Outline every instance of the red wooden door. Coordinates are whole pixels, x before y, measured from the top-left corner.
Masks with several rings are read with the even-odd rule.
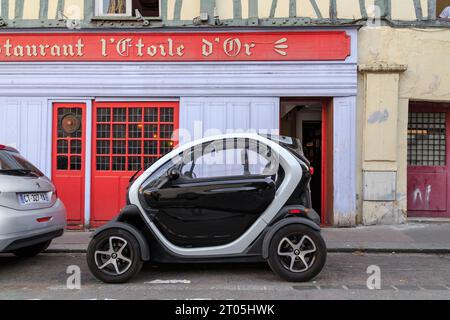
[[[85,153],[86,105],[83,103],[53,103],[53,110],[52,147],[52,179],[57,189],[59,197],[61,198],[67,209],[67,217],[69,225],[78,225],[82,226],[84,222],[85,172]]]
[[[410,106],[408,128],[408,162],[407,185],[408,193],[407,197],[408,217],[450,217],[450,205],[448,192],[450,179],[449,178],[449,153],[450,149],[449,140],[449,132],[450,114],[444,104],[416,103]]]
[[[136,170],[150,165],[162,156],[172,150],[177,141],[173,136],[174,131],[178,129],[178,102],[94,102],[92,166],[91,203],[91,225],[95,227],[103,224],[116,216],[125,204],[126,198],[126,192],[130,178]]]

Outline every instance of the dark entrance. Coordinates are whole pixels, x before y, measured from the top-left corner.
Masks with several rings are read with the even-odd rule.
[[[326,131],[326,124],[323,123],[327,120],[326,109],[326,103],[320,100],[307,101],[293,98],[281,99],[280,122],[280,134],[299,138],[302,142],[304,152],[314,170],[311,186],[312,202],[313,207],[321,216],[323,224],[327,222],[325,211],[326,206],[325,201],[325,188],[326,184],[325,180],[326,176],[324,163],[326,160],[326,154],[324,147],[326,142],[323,136]]]
[[[314,173],[313,178],[311,181],[311,192],[312,202],[315,209],[321,215],[321,198],[322,166],[321,162],[322,160],[322,121],[312,121],[304,120],[303,123],[303,137],[302,141],[305,154],[314,169]]]

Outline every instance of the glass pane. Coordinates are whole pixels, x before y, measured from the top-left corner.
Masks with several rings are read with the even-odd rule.
[[[126,165],[125,167],[126,161],[126,157],[122,156],[114,156],[112,159],[112,170],[115,171],[125,171],[126,169]]]
[[[160,121],[163,122],[173,122],[174,117],[173,108],[161,108],[160,111]]]
[[[126,108],[114,108],[113,111],[113,122],[126,122]]]
[[[97,111],[97,122],[110,122],[110,112],[111,114],[110,108],[98,108]]]
[[[128,130],[128,137],[131,138],[141,138],[142,136],[142,130],[143,126],[140,124],[130,124]]]
[[[71,156],[70,161],[70,169],[73,170],[81,170],[81,156]]]
[[[97,137],[100,138],[109,138],[110,136],[110,125],[108,124],[103,124],[99,125],[98,123],[97,128]]]
[[[144,154],[147,155],[157,155],[157,141],[145,141],[144,144]]]
[[[173,148],[173,142],[171,141],[160,141],[160,155],[162,156],[170,152]]]
[[[68,170],[68,157],[66,156],[57,156],[57,169],[60,170]]]
[[[131,171],[135,171],[141,168],[142,167],[141,162],[141,157],[128,157],[128,170]]]
[[[142,120],[142,108],[130,108],[129,110],[128,121],[131,122],[141,122]]]
[[[158,125],[154,124],[148,125],[146,124],[144,127],[144,137],[147,138],[152,138],[154,139],[158,138]]]
[[[109,171],[110,169],[110,158],[108,157],[102,156],[98,156],[96,159],[96,169],[102,171]]]
[[[124,0],[103,0],[103,12],[109,14],[125,14],[126,12],[126,1]]]
[[[174,126],[171,124],[162,124],[164,125],[160,125],[160,138],[165,138],[169,139],[173,137],[172,136],[174,130]]]
[[[409,112],[408,135],[408,165],[413,166],[446,166],[446,132],[445,123],[446,113],[442,112]]]
[[[57,153],[59,154],[63,154],[68,153],[68,141],[66,140],[58,140],[57,143]]]
[[[147,122],[158,122],[158,109],[156,108],[145,108],[144,115],[144,121]]]
[[[113,154],[126,154],[126,141],[122,140],[117,140],[113,141]]]
[[[81,140],[72,140],[70,143],[71,153],[74,154],[81,154],[82,152],[82,145]]]
[[[97,140],[97,154],[109,154],[110,152],[110,142],[108,141],[99,140],[98,142]]]
[[[131,140],[128,143],[128,154],[141,154],[141,141],[137,141]]]
[[[120,125],[115,124],[114,126],[113,124],[113,138],[126,138],[126,125],[124,124],[118,124]]]

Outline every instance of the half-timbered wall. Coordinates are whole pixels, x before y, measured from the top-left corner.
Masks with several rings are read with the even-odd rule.
[[[194,26],[198,24],[243,26],[250,25],[305,25],[354,21],[356,23],[374,16],[393,21],[423,21],[436,19],[436,0],[161,0],[161,17],[148,22],[150,26]],[[143,27],[147,26],[133,18],[125,19],[102,19],[95,16],[95,0],[0,0],[0,27],[12,28],[17,27],[64,27],[68,20],[81,20],[81,27]],[[208,20],[195,23],[194,21],[202,12],[209,13]],[[443,6],[438,1],[438,10]]]

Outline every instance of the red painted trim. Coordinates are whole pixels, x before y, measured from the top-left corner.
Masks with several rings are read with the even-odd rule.
[[[344,31],[306,31],[236,32],[152,32],[78,32],[74,33],[62,32],[34,33],[6,33],[0,34],[0,61],[324,61],[328,60],[342,61],[351,55],[351,37]]]
[[[327,126],[327,104],[324,100],[322,103],[322,144],[321,148],[323,153],[321,153],[322,157],[321,162],[322,160],[321,185],[321,218],[322,224],[326,224],[327,220],[327,175],[328,171],[327,166],[327,131],[328,133]]]

